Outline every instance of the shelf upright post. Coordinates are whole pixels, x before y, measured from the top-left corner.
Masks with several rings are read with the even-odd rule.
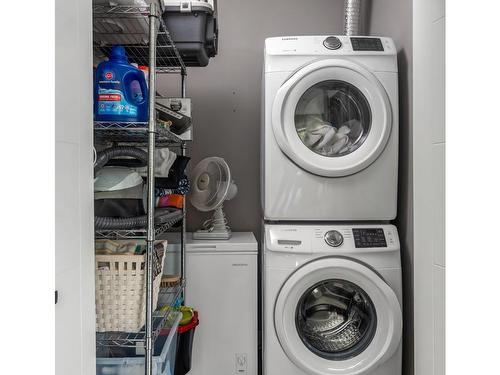
[[[182,211],[183,215],[182,219],[181,236],[180,259],[181,275],[181,279],[183,291],[182,296],[185,302],[185,290],[186,282],[185,284],[186,270],[186,203],[184,198],[182,206]],[[181,155],[184,156],[186,155],[186,143],[182,141],[181,148]]]
[[[183,70],[182,68],[181,73],[181,97],[184,98],[186,97],[186,90],[187,78],[187,74],[184,68]]]
[[[153,296],[153,256],[155,236],[154,217],[155,203],[154,194],[155,187],[154,178],[154,168],[156,117],[155,115],[156,71],[156,40],[158,8],[154,1],[150,4],[149,23],[149,109],[148,132],[148,162],[147,185],[147,254],[146,277],[146,323],[145,328],[146,332],[145,369],[145,375],[152,375],[153,353],[154,345],[152,335]]]
[[[182,209],[183,214],[181,232],[181,246],[180,253],[181,281],[183,286],[182,297],[185,302],[186,294],[186,284],[185,280],[186,276],[186,203],[184,199]],[[181,97],[184,98],[186,97],[186,93],[187,73],[184,67],[181,71]],[[184,140],[181,145],[181,155],[184,156],[186,155],[186,143]]]

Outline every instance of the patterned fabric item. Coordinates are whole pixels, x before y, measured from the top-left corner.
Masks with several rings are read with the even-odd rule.
[[[179,194],[168,194],[156,198],[156,207],[170,207],[175,208],[182,209],[184,200],[184,196]]]
[[[179,194],[186,195],[189,193],[190,189],[190,184],[189,179],[185,176],[183,176],[183,177],[179,182],[177,189],[174,189],[174,193]]]
[[[158,197],[164,196],[170,194],[177,194],[186,195],[190,190],[190,183],[188,178],[184,175],[182,179],[181,178],[176,188],[170,188],[158,187],[158,183],[155,189],[155,196]]]

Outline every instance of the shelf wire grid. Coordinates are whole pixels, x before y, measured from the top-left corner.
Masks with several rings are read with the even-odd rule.
[[[96,343],[99,354],[103,356],[113,356],[113,349],[123,347],[144,348],[145,338],[145,326],[140,331],[135,333],[129,332],[96,332]],[[180,304],[180,299],[185,283],[183,281],[177,285],[166,288],[161,288],[158,300],[158,306],[163,307],[170,307],[163,310],[157,309],[153,314],[152,334],[153,342],[157,339],[162,329],[167,326],[170,318],[176,310],[173,308]]]
[[[137,228],[139,229],[121,230],[95,230],[95,239],[108,239],[112,240],[129,239],[139,239],[143,240],[147,238],[147,228]],[[176,224],[182,221],[185,214],[182,210],[178,210],[178,214],[171,220],[165,223],[155,225],[155,238],[166,232]]]
[[[148,142],[148,122],[110,122],[94,121],[94,141],[99,144],[116,143],[123,143],[146,146]],[[178,146],[185,142],[185,141],[168,129],[157,124],[155,135],[156,146]]]
[[[105,5],[93,5],[93,21],[94,55],[100,61],[110,56],[112,45],[122,45],[125,49],[130,62],[149,67],[149,23],[150,9],[149,5],[131,6],[119,5],[115,6]],[[157,4],[158,13],[154,15],[158,20],[156,51],[156,73],[186,73],[186,67],[172,39],[163,17],[163,9],[162,2],[154,0]]]

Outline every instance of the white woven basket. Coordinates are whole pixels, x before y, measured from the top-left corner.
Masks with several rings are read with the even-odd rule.
[[[95,272],[96,278],[95,289],[96,311],[96,332],[118,331],[131,332],[137,332],[145,325],[146,301],[146,263],[147,255],[119,254],[106,255],[95,254]],[[157,305],[158,297],[163,269],[163,261],[167,244],[165,240],[161,245],[156,247],[154,252],[153,273],[154,278],[153,287],[153,307]]]

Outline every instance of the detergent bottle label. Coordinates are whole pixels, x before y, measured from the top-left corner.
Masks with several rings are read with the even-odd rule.
[[[98,98],[98,114],[103,115],[103,114],[118,115],[137,116],[137,107],[128,103],[124,99],[123,93],[119,90],[109,89],[99,89]]]
[[[98,106],[97,110],[99,115],[107,115],[128,116],[132,117],[137,115],[137,106],[133,105],[126,101],[124,94],[121,90],[121,81],[113,79],[115,75],[111,72],[107,72],[103,75],[105,79],[99,81],[98,98]]]

